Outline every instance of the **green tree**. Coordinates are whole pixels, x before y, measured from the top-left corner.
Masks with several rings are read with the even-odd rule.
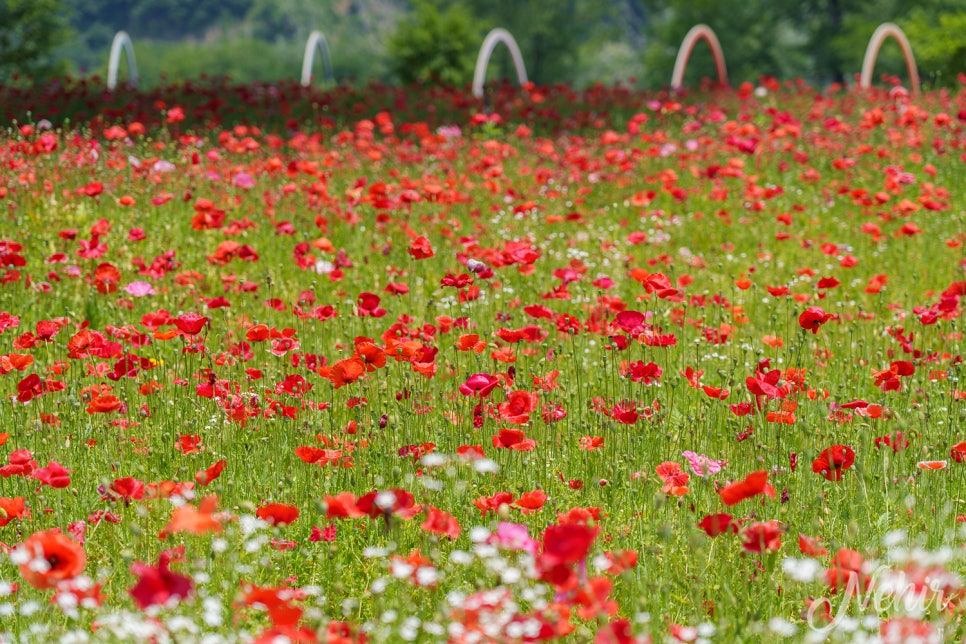
[[[55,50],[67,33],[63,16],[63,8],[59,0],[0,0],[0,82],[8,83],[14,78],[42,80],[63,71],[64,63],[55,56]]]
[[[468,0],[468,4],[484,31],[498,26],[507,29],[518,43],[530,79],[539,84],[573,81],[582,56],[594,57],[597,49],[619,37],[620,32],[617,28],[626,17],[622,14],[622,2],[603,2],[588,0],[563,0],[551,2],[544,0]],[[495,52],[493,61],[497,70],[505,77],[510,75],[509,56]],[[484,33],[480,33],[476,48],[481,44]],[[585,44],[591,44],[590,48],[580,51]],[[594,63],[586,61],[591,68]]]
[[[864,53],[874,30],[884,22],[896,22],[904,31],[910,41],[923,81],[935,83],[955,83],[956,73],[964,69],[966,45],[963,29],[966,16],[961,0],[921,0],[913,4],[902,0],[806,0],[803,4],[806,10],[815,10],[812,16],[803,16],[802,22],[807,25],[819,81],[834,80],[853,81],[860,70]],[[906,78],[905,64],[899,45],[890,39],[883,45],[875,67],[875,78],[888,74]]]
[[[722,46],[730,83],[736,85],[747,80],[753,81],[764,74],[784,78],[800,76],[807,65],[807,35],[788,15],[783,3],[741,0],[656,0],[651,7],[652,20],[647,29],[649,43],[645,50],[644,82],[649,86],[663,86],[669,83],[674,61],[681,43],[688,30],[696,24],[705,23],[714,30]],[[701,77],[716,78],[712,56],[703,40],[696,47],[689,63],[686,84],[693,86]]]
[[[471,77],[474,63],[473,50],[477,40],[474,33],[471,14],[459,5],[453,5],[442,11],[429,2],[419,2],[412,13],[400,22],[388,45],[397,77],[404,83],[442,83],[459,86],[467,84]]]
[[[272,81],[295,78],[297,54],[294,44],[279,44],[246,38],[221,38],[215,41],[201,44],[188,41],[174,42],[143,40],[134,42],[140,76],[145,86],[155,86],[164,82],[175,82],[198,78],[203,75],[213,78],[228,77],[234,82],[247,83],[258,81]]]
[[[923,79],[937,85],[952,85],[957,82],[957,75],[966,71],[966,10],[956,10],[948,12],[934,13],[916,9],[902,25],[912,47]]]

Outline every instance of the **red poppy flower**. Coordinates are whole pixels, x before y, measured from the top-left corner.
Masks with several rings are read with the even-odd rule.
[[[507,428],[501,428],[498,435],[492,436],[492,443],[495,448],[506,448],[518,451],[531,451],[538,445],[534,439],[527,438],[523,430]]]
[[[0,468],[0,477],[7,478],[11,476],[28,476],[37,467],[38,463],[32,459],[32,453],[28,450],[23,449],[19,450],[14,450],[8,457],[8,464]]]
[[[109,394],[104,395],[98,395],[91,400],[86,409],[89,414],[102,413],[110,413],[119,409],[123,406],[121,402],[116,396]]]
[[[843,473],[853,465],[855,457],[854,451],[851,447],[843,445],[833,445],[820,453],[813,462],[812,466],[813,472],[822,474],[827,480],[834,481],[840,481]]]
[[[159,556],[158,564],[153,566],[140,562],[135,562],[131,567],[131,572],[138,577],[138,582],[127,591],[142,610],[155,605],[166,606],[171,598],[185,599],[190,595],[193,585],[191,578],[171,571],[170,563],[183,560],[185,549],[183,545],[176,548],[163,551]]]
[[[878,450],[884,446],[892,448],[895,453],[910,447],[910,442],[905,433],[900,430],[897,430],[889,434],[874,438],[874,444]],[[951,450],[951,457],[958,462],[966,453],[961,454],[958,460],[956,456],[956,445]],[[966,442],[959,444],[966,450]]]
[[[200,471],[195,474],[195,480],[199,485],[204,486],[208,485],[220,476],[226,465],[226,459],[221,459],[206,469]]]
[[[60,582],[75,578],[83,572],[86,561],[86,554],[80,545],[55,529],[35,533],[26,539],[20,547],[30,559],[20,565],[20,571],[26,581],[32,586],[39,589],[48,589],[56,587]]]
[[[848,593],[864,592],[870,580],[869,576],[862,572],[863,557],[859,552],[849,549],[839,549],[832,558],[831,567],[825,571],[825,579],[830,588],[830,594],[836,594],[839,588],[845,588]]]
[[[767,550],[776,551],[781,548],[781,538],[785,530],[784,526],[777,520],[771,520],[769,521],[754,523],[745,527],[742,534],[742,547],[749,552],[761,553]]]
[[[50,342],[57,334],[61,327],[56,321],[48,320],[42,320],[36,323],[36,335],[40,340]]]
[[[223,523],[214,514],[217,508],[218,499],[217,495],[210,495],[201,499],[197,507],[187,504],[175,508],[169,522],[159,535],[161,539],[165,538],[170,534],[180,532],[187,532],[191,534],[200,535],[209,532],[221,532]]]
[[[365,365],[367,372],[373,372],[377,369],[386,366],[386,356],[385,351],[367,339],[356,338],[355,349],[358,358],[362,360]]]
[[[501,383],[495,375],[479,373],[469,376],[463,384],[459,385],[458,389],[461,394],[465,396],[475,396],[484,399]]]
[[[645,363],[641,360],[636,362],[627,364],[622,364],[621,369],[621,375],[629,378],[634,382],[640,382],[646,385],[650,385],[659,381],[663,373],[661,368],[654,362]]]
[[[388,490],[370,492],[358,498],[355,505],[361,513],[372,518],[387,517],[391,514],[396,514],[405,519],[410,519],[418,513],[420,508],[415,505],[415,500],[412,494],[406,490],[398,488]]]
[[[166,115],[166,122],[170,124],[176,123],[182,121],[186,118],[184,112],[183,108],[179,106],[174,106],[167,110]]]
[[[821,307],[813,306],[807,308],[799,317],[799,324],[803,329],[812,331],[813,334],[817,334],[819,328],[827,322],[835,317],[833,314],[827,314]]]
[[[68,470],[56,461],[51,461],[46,467],[34,470],[29,476],[38,480],[43,484],[59,489],[65,488],[69,486],[71,481],[70,476],[71,470]]]
[[[675,496],[683,496],[689,491],[687,486],[690,476],[688,473],[684,472],[682,466],[676,462],[663,462],[656,467],[656,472],[661,478],[664,484],[662,488],[663,493]]]
[[[958,463],[962,463],[966,458],[966,441],[962,441],[952,446],[950,450],[950,456],[952,460]]]
[[[412,241],[407,251],[415,260],[419,260],[433,257],[435,253],[428,239],[424,236],[421,235]]]
[[[330,367],[324,367],[319,370],[320,375],[330,379],[336,389],[351,383],[355,382],[367,372],[367,366],[363,359],[354,355],[348,358],[340,360],[335,363]]]
[[[364,516],[366,514],[357,507],[357,500],[354,494],[350,492],[342,492],[334,496],[325,495],[324,499],[326,507],[326,518],[352,518]]]
[[[730,513],[720,513],[705,516],[697,525],[710,537],[714,537],[728,533],[737,534],[741,523],[735,521]]]
[[[456,518],[452,515],[431,505],[428,510],[426,519],[420,526],[423,530],[444,536],[450,539],[457,539],[461,531],[461,528]]]
[[[210,318],[194,313],[185,313],[171,320],[178,330],[187,335],[197,335],[209,323]]]
[[[375,318],[379,318],[385,316],[387,312],[384,308],[380,307],[381,298],[377,295],[369,292],[362,292],[357,299],[357,315],[364,317],[370,316]]]
[[[901,389],[901,384],[900,377],[907,377],[913,375],[915,371],[915,367],[912,362],[904,361],[893,361],[888,369],[872,373],[875,380],[875,385],[884,391],[897,391]]]
[[[539,559],[543,564],[551,563],[574,564],[584,561],[600,529],[581,524],[566,524],[564,525],[551,525],[545,530]]]
[[[613,323],[629,335],[635,337],[643,333],[648,326],[646,323],[646,314],[632,310],[626,310],[618,313]]]
[[[285,526],[294,522],[299,516],[299,511],[297,507],[290,505],[278,503],[271,503],[258,508],[256,512],[256,516],[272,525]]]
[[[463,461],[471,461],[476,460],[485,456],[485,453],[481,445],[462,445],[457,448],[457,454]]]
[[[821,538],[810,537],[800,533],[798,539],[800,552],[806,556],[815,557],[823,556],[829,553],[827,550],[821,543]]]
[[[530,514],[542,508],[548,497],[546,493],[541,490],[535,490],[522,494],[516,501],[512,501],[512,505],[520,509],[523,514]]]
[[[536,409],[538,400],[538,394],[517,389],[510,392],[507,396],[507,401],[498,405],[497,409],[501,419],[512,424],[523,424],[529,421],[529,413]]]
[[[295,629],[303,613],[302,609],[295,605],[294,601],[301,598],[298,592],[289,587],[272,588],[247,585],[243,588],[244,594],[241,603],[245,606],[257,606],[266,610],[270,620],[277,629],[285,629],[285,633],[280,633],[284,639],[295,642],[313,641],[300,636]],[[275,636],[259,637],[259,641],[275,641]]]
[[[747,475],[744,480],[734,482],[721,489],[719,493],[723,502],[727,506],[731,506],[736,504],[745,499],[753,497],[759,494],[766,494],[772,498],[775,498],[775,489],[767,483],[768,472],[763,470],[753,472]]]
[[[337,528],[334,524],[330,524],[321,529],[316,526],[312,527],[311,533],[308,539],[311,542],[316,542],[320,541],[331,542],[335,541],[337,537]]]
[[[609,409],[605,409],[603,413],[617,422],[621,424],[634,424],[639,420],[640,414],[635,403],[631,401],[621,401]]]
[[[146,492],[146,488],[143,482],[132,477],[125,477],[114,480],[111,484],[110,489],[110,498],[121,499],[128,503],[135,500],[140,500],[144,498]]]
[[[183,454],[186,455],[194,453],[198,453],[204,450],[201,436],[197,435],[180,435],[175,444],[175,448]]]
[[[23,518],[27,513],[24,497],[6,498],[8,497],[0,497],[0,527],[3,527],[15,519]]]
[[[631,623],[627,619],[621,618],[609,622],[605,624],[598,630],[594,639],[594,644],[642,644],[649,641],[649,637],[643,636],[635,636],[631,627]]]
[[[757,371],[755,377],[750,376],[746,378],[746,386],[751,393],[757,397],[764,397],[769,399],[779,397],[784,397],[789,393],[780,387],[782,372],[778,368],[764,373]]]
[[[307,463],[316,464],[322,467],[331,462],[335,462],[343,456],[343,450],[336,450],[326,449],[310,446],[300,446],[294,450],[296,455],[302,460]]]
[[[474,506],[480,510],[481,517],[490,512],[496,513],[501,505],[509,505],[515,502],[513,495],[507,492],[498,492],[489,497],[483,496],[479,497],[473,501]]]

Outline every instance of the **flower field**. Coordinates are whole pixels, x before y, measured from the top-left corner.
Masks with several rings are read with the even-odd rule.
[[[966,505],[962,298],[966,293],[966,93],[935,90],[914,101],[901,90],[821,92],[764,78],[761,86],[673,96],[616,88],[498,88],[486,113],[468,96],[449,90],[341,90],[311,96],[294,87],[177,87],[151,95],[101,96],[91,87],[61,87],[48,97],[6,92],[0,259],[0,642],[562,642],[959,641],[964,637]]]

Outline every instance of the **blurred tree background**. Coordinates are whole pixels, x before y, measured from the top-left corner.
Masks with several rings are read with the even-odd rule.
[[[110,42],[119,29],[131,35],[143,85],[210,76],[228,76],[239,82],[298,78],[307,37],[314,28],[325,32],[338,79],[343,82],[422,82],[469,83],[484,33],[496,26],[507,28],[519,43],[531,79],[540,84],[570,83],[576,86],[620,82],[654,88],[666,86],[679,44],[689,28],[700,21],[714,28],[721,42],[733,85],[768,74],[782,79],[801,78],[820,86],[835,82],[853,82],[872,31],[883,21],[896,22],[909,35],[924,81],[936,85],[954,85],[958,73],[966,70],[966,4],[959,0],[757,0],[192,0],[0,0],[0,82],[9,82],[15,75],[40,79],[63,73],[105,76]],[[691,85],[714,73],[710,52],[702,42],[694,52],[685,83]],[[888,40],[875,72],[906,76],[898,45]],[[505,47],[497,47],[489,68],[489,77],[511,77],[514,71]]]

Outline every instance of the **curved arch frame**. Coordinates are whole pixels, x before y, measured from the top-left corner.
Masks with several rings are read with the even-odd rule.
[[[310,86],[312,81],[312,70],[314,63],[316,51],[322,54],[326,82],[332,85],[336,83],[328,45],[325,36],[321,31],[313,30],[308,38],[303,59],[301,74],[301,84],[304,88]]]
[[[898,42],[902,50],[913,94],[918,97],[920,93],[920,79],[911,46],[902,29],[895,24],[887,22],[880,25],[874,32],[867,46],[863,61],[860,79],[860,87],[865,90],[871,87],[873,71],[879,52],[886,39],[892,37]]]
[[[129,77],[129,83],[132,87],[136,87],[138,83],[138,74],[135,55],[131,39],[127,33],[123,31],[118,31],[113,38],[109,59],[107,85],[108,90],[113,91],[117,86],[120,58],[122,51],[126,56],[128,65]]]
[[[698,24],[690,29],[681,43],[675,62],[672,74],[671,83],[672,90],[679,90],[682,86],[687,64],[698,41],[703,39],[708,43],[713,56],[719,83],[723,85],[728,84],[726,63],[720,43],[714,31],[708,26],[704,24]]]
[[[520,50],[513,36],[506,30],[502,28],[495,28],[487,34],[481,46],[475,67],[472,88],[473,95],[478,99],[482,99],[486,72],[491,56],[496,46],[502,42],[509,49],[515,68],[519,84],[523,86],[528,82],[526,70]]]

